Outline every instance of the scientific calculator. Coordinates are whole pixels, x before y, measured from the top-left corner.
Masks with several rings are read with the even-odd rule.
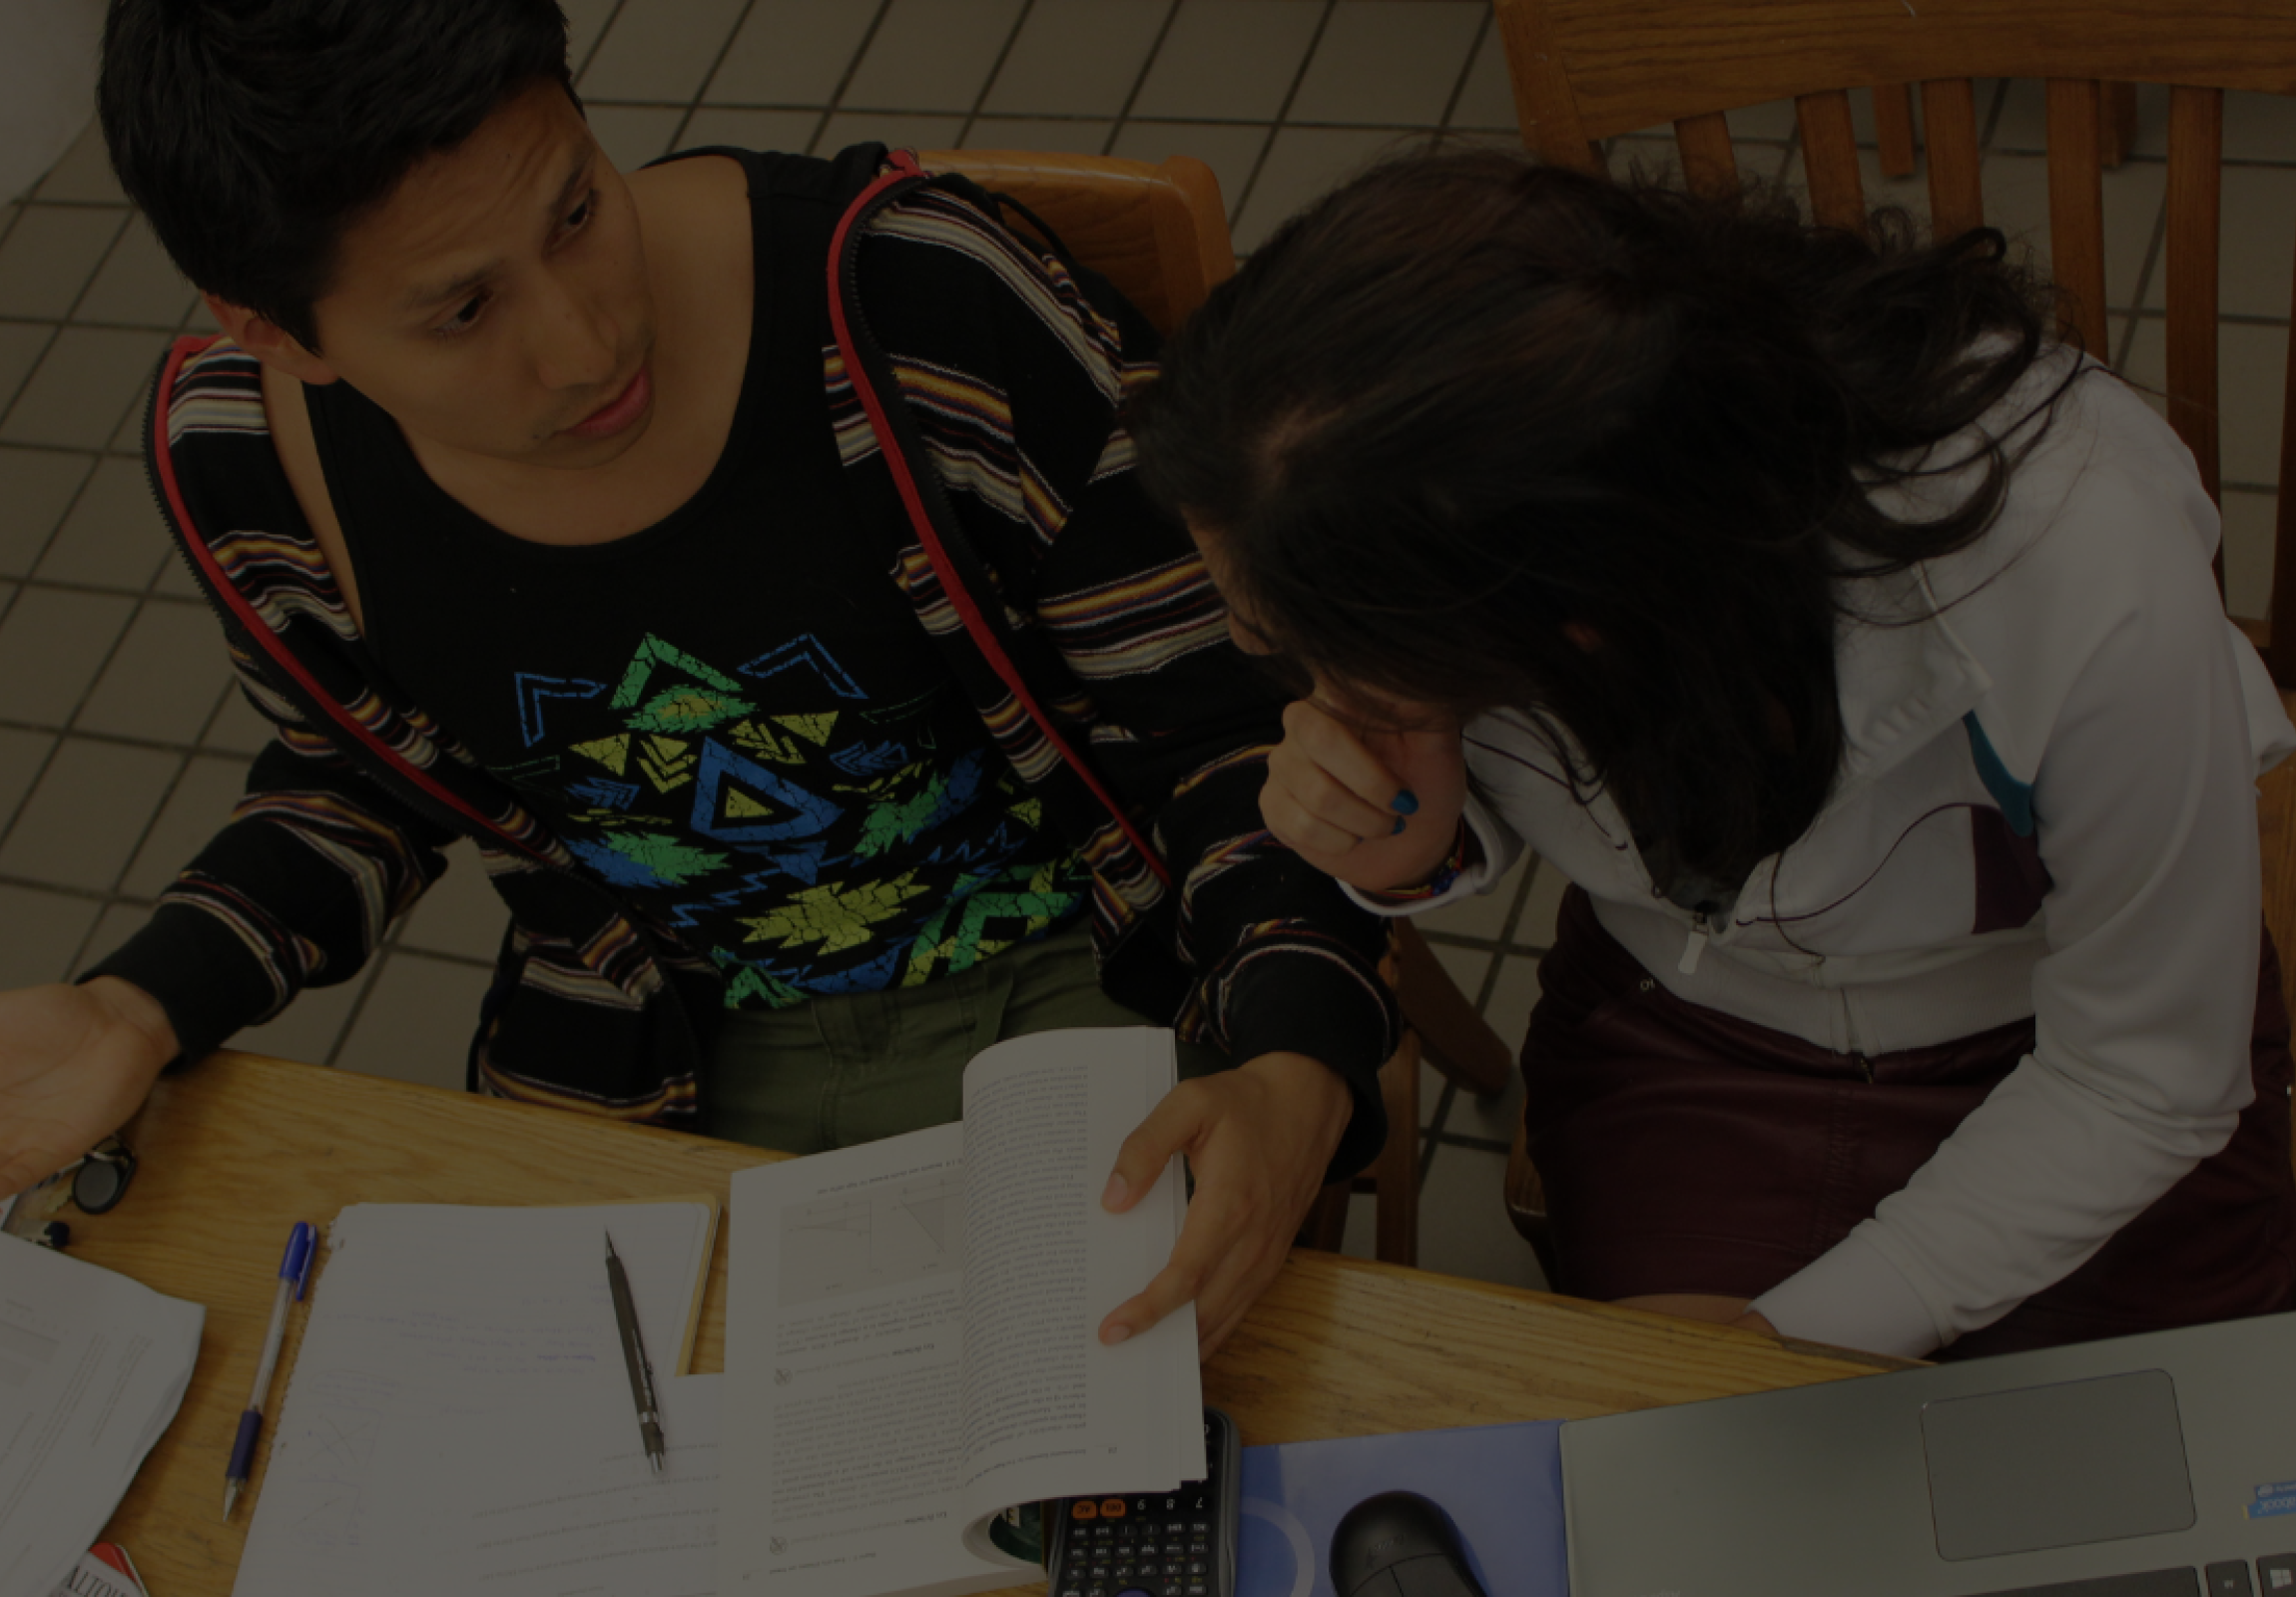
[[[1049,1597],[1233,1597],[1240,1480],[1240,1445],[1235,1425],[1223,1411],[1207,1406],[1204,1411],[1208,1479],[1184,1483],[1172,1493],[1061,1499],[1052,1508],[1047,1566]]]

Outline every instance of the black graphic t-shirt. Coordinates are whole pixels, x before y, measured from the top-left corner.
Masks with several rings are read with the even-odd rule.
[[[755,230],[756,307],[748,370],[726,449],[701,491],[655,526],[606,544],[563,548],[513,538],[468,511],[428,480],[391,419],[344,383],[305,389],[318,447],[361,591],[367,642],[394,683],[528,803],[581,860],[645,915],[721,965],[734,1007],[786,1007],[813,995],[920,984],[1069,921],[1089,896],[1089,872],[1043,824],[1041,810],[963,699],[889,574],[890,542],[859,525],[832,435],[822,383],[827,207],[769,191],[765,158],[748,156]]]

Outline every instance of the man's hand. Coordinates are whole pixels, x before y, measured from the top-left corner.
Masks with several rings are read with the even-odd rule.
[[[162,1070],[179,1050],[170,1024],[159,1003],[141,989],[116,977],[100,977],[79,986],[54,984],[0,993],[0,1197],[20,1192],[77,1159],[134,1115]]]
[[[1295,1053],[1270,1053],[1230,1070],[1181,1082],[1123,1143],[1102,1205],[1124,1213],[1161,1177],[1175,1151],[1187,1154],[1197,1185],[1169,1264],[1141,1294],[1111,1312],[1100,1328],[1100,1340],[1111,1344],[1143,1331],[1193,1299],[1197,1307],[1200,1357],[1210,1357],[1280,1271],[1353,1111],[1353,1096],[1342,1078],[1315,1059]]]
[[[1270,756],[1259,807],[1273,835],[1318,868],[1350,885],[1375,892],[1425,882],[1452,849],[1466,793],[1463,751],[1457,727],[1434,716],[1411,717],[1408,707],[1388,707],[1381,718],[1406,721],[1406,730],[1374,729],[1367,721],[1330,704],[1321,690],[1316,699],[1294,702],[1284,713],[1285,738]]]

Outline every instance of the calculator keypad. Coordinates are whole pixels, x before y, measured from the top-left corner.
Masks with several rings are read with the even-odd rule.
[[[1200,1493],[1186,1488],[1180,1496],[1109,1499],[1091,1502],[1089,1515],[1076,1512],[1087,1504],[1073,1505],[1058,1578],[1050,1586],[1051,1597],[1214,1597],[1215,1560],[1210,1519]]]

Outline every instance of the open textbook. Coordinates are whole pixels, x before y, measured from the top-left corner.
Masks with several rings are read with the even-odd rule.
[[[995,1546],[987,1522],[1007,1506],[1059,1495],[1166,1491],[1206,1473],[1193,1309],[1113,1348],[1098,1343],[1098,1323],[1165,1266],[1185,1212],[1184,1176],[1178,1158],[1133,1211],[1111,1216],[1098,1203],[1121,1142],[1175,1083],[1172,1034],[1147,1028],[1053,1031],[999,1043],[976,1056],[965,1072],[962,1123],[738,1173],[733,1179],[719,1590],[726,1597],[949,1597],[1042,1578],[1038,1567]]]

